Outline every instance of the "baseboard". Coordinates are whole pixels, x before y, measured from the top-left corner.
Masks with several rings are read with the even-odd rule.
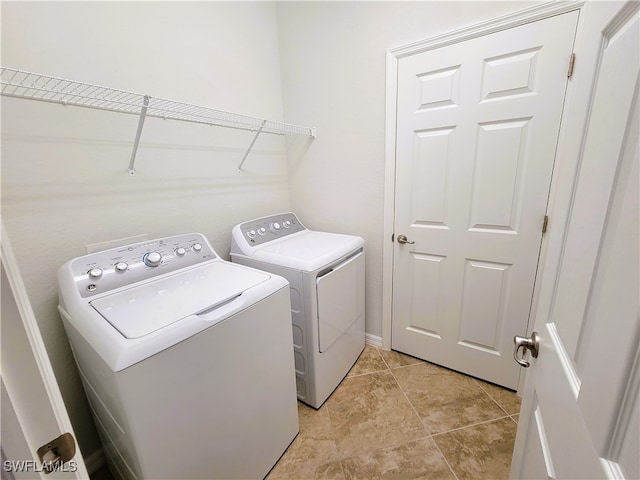
[[[91,454],[83,459],[87,470],[90,475],[96,472],[106,464],[106,459],[102,448],[99,448]]]
[[[367,333],[365,333],[365,343],[372,346],[379,348],[382,348],[382,337],[381,337]]]

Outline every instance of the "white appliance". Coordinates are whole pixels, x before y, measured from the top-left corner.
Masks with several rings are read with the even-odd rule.
[[[263,479],[298,433],[298,423],[288,285],[284,278],[221,260],[202,234],[192,233],[129,245],[83,256],[67,262],[58,271],[60,311],[112,473],[124,479]]]
[[[364,349],[365,341],[365,284],[364,239],[355,236],[307,230],[295,215],[289,212],[251,220],[235,226],[232,231],[231,256],[233,261],[286,277],[290,285],[297,393],[299,399],[315,408],[319,408],[343,379]]]

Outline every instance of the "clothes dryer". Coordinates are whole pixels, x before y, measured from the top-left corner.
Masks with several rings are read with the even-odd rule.
[[[321,406],[346,375],[364,349],[365,341],[365,281],[364,240],[356,236],[308,230],[293,213],[289,212],[251,220],[235,226],[232,231],[231,254],[232,261],[282,276],[288,280],[290,285],[292,323],[295,355],[296,385],[298,399],[317,409]]]
[[[220,259],[202,234],[193,233],[129,245],[75,258],[58,269],[59,309],[112,473],[120,479],[263,479],[298,433],[298,424],[288,283],[284,278]]]

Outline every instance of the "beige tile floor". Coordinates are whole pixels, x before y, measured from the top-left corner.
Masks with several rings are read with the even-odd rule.
[[[342,383],[320,409],[316,410],[299,402],[300,433],[269,474],[266,480],[357,479],[508,479],[520,400],[513,392],[396,352],[387,351],[368,346]]]
[[[508,478],[520,401],[513,392],[396,352],[386,351],[368,345],[345,379],[318,411],[298,401],[300,433],[269,474],[266,480],[363,479],[421,479],[487,479],[496,480]],[[106,467],[92,476],[92,480],[112,480]]]

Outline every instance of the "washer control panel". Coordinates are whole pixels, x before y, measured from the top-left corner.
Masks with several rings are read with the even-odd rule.
[[[249,245],[254,246],[259,245],[306,229],[300,222],[294,213],[289,212],[256,219],[241,224],[240,229],[243,238]]]
[[[148,279],[183,268],[196,265],[218,257],[204,236],[198,233],[194,233],[153,240],[115,248],[98,252],[74,259],[71,263],[71,267],[77,288],[82,298],[101,293]]]

